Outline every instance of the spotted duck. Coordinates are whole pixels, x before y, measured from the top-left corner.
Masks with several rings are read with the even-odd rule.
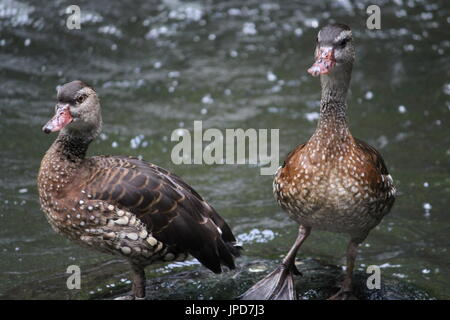
[[[307,70],[312,76],[320,76],[322,89],[319,121],[316,129],[309,141],[296,147],[287,157],[283,165],[276,172],[273,187],[275,198],[284,211],[299,224],[298,238],[280,265],[276,269],[241,296],[242,299],[295,299],[295,292],[293,284],[293,274],[299,273],[295,266],[295,257],[300,247],[313,229],[349,234],[350,238],[346,255],[347,264],[345,276],[340,289],[331,299],[347,299],[354,298],[352,291],[352,277],[358,245],[364,241],[372,228],[376,227],[393,206],[396,191],[383,159],[379,152],[373,147],[362,141],[353,137],[349,129],[346,117],[346,100],[355,54],[350,27],[342,24],[334,24],[323,27],[318,33],[314,64]]]
[[[88,146],[100,133],[102,124],[101,111],[99,99],[94,89],[81,81],[73,81],[60,87],[57,94],[56,114],[42,129],[46,133],[59,131],[59,135],[43,157],[38,177],[38,185],[41,207],[54,230],[80,244],[106,253],[118,255],[128,260],[132,268],[132,295],[123,297],[124,299],[145,298],[145,267],[153,263],[164,261],[184,260],[190,254],[215,273],[221,273],[223,264],[231,269],[235,267],[234,258],[239,255],[239,246],[229,226],[209,204],[190,186],[179,177],[156,165],[135,158],[119,156],[103,156],[85,157]]]

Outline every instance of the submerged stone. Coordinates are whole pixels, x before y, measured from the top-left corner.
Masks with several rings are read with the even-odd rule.
[[[165,264],[154,265],[146,268],[147,280],[146,285],[147,299],[158,300],[209,300],[213,299],[226,300],[236,299],[240,295],[273,270],[277,265],[276,261],[259,259],[251,261],[245,256],[238,259],[238,267],[234,270],[226,270],[221,274],[216,275],[193,260],[169,266]],[[67,274],[51,275],[47,278],[13,288],[0,295],[1,299],[110,299],[129,294],[131,289],[131,276],[128,264],[122,260],[117,259],[94,265],[82,267],[81,290],[68,290],[66,286]],[[295,285],[298,299],[317,300],[326,299],[336,293],[344,272],[341,267],[327,264],[319,260],[307,258],[299,260],[296,265],[302,276],[294,276]],[[368,289],[366,282],[370,274],[360,271],[354,271],[354,295],[361,300],[412,300],[433,299],[435,298],[423,290],[401,279],[382,277],[380,289]]]
[[[276,266],[275,261],[258,260],[249,262],[241,262],[236,270],[226,271],[222,274],[216,275],[203,267],[199,267],[194,270],[175,272],[167,275],[146,280],[147,299],[156,299],[160,300],[171,299],[235,299],[254,284],[273,270]],[[344,272],[339,266],[325,264],[321,261],[313,259],[304,259],[296,266],[303,276],[294,276],[297,295],[297,299],[311,299],[316,300],[326,299],[336,293]],[[402,280],[382,277],[380,289],[369,289],[366,284],[367,278],[371,275],[360,271],[355,271],[354,278],[354,292],[356,297],[361,300],[409,300],[434,299],[428,293]]]

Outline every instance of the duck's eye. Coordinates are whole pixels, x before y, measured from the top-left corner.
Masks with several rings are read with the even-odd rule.
[[[86,96],[84,95],[82,95],[80,96],[75,100],[79,103],[81,103],[85,100]]]
[[[346,45],[350,39],[349,38],[345,38],[343,39],[337,43],[337,46],[342,48],[346,46]]]

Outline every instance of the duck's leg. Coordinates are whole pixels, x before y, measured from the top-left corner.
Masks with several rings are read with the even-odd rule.
[[[143,267],[139,265],[133,264],[131,265],[132,269],[132,294],[115,298],[115,300],[144,300],[145,298],[145,272]]]
[[[337,293],[329,298],[329,300],[353,300],[357,298],[353,294],[353,290],[352,279],[355,262],[357,253],[357,249],[359,245],[362,241],[358,240],[352,238],[348,244],[346,256],[347,264],[345,276],[340,289]]]
[[[136,265],[132,265],[133,277],[132,291],[134,295],[136,300],[141,300],[145,299],[145,272],[143,267],[141,266]]]
[[[300,274],[295,265],[295,258],[298,250],[302,244],[310,234],[311,229],[310,227],[300,226],[298,236],[294,244],[280,265],[272,272],[253,286],[238,298],[244,300],[295,300],[295,293],[293,281],[293,274]]]

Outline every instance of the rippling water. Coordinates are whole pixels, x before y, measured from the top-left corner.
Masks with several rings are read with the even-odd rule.
[[[209,200],[229,222],[246,247],[245,255],[249,258],[277,259],[286,252],[295,238],[297,229],[272,199],[271,176],[260,176],[258,167],[243,165],[174,165],[170,159],[172,131],[178,128],[192,129],[194,120],[202,120],[204,128],[280,128],[280,158],[312,134],[318,117],[319,81],[307,75],[306,70],[311,65],[316,34],[321,25],[334,21],[348,23],[353,30],[357,52],[349,101],[349,118],[353,134],[377,147],[382,152],[401,193],[392,211],[371,234],[363,246],[357,263],[361,269],[370,264],[381,265],[384,276],[401,278],[425,289],[438,298],[449,298],[450,259],[449,250],[450,137],[449,133],[450,91],[449,31],[450,14],[448,2],[402,0],[390,1],[293,1],[137,1],[125,4],[118,1],[81,2],[81,30],[67,30],[65,9],[71,1],[48,2],[3,0],[0,4],[0,154],[0,298],[24,298],[26,290],[13,294],[14,287],[31,288],[39,285],[47,298],[60,298],[64,288],[46,288],[45,280],[61,275],[70,263],[88,268],[103,281],[109,281],[96,266],[106,266],[113,258],[80,248],[54,233],[40,211],[35,181],[41,158],[55,136],[42,135],[40,129],[52,114],[57,85],[76,79],[85,80],[96,88],[101,97],[105,127],[102,135],[91,147],[90,154],[122,154],[140,156],[179,174]],[[343,265],[346,236],[314,231],[298,258],[312,256]],[[382,30],[372,31],[365,29],[365,7],[378,2],[382,11]],[[180,265],[155,268],[157,274]],[[128,282],[126,275],[116,282]]]

